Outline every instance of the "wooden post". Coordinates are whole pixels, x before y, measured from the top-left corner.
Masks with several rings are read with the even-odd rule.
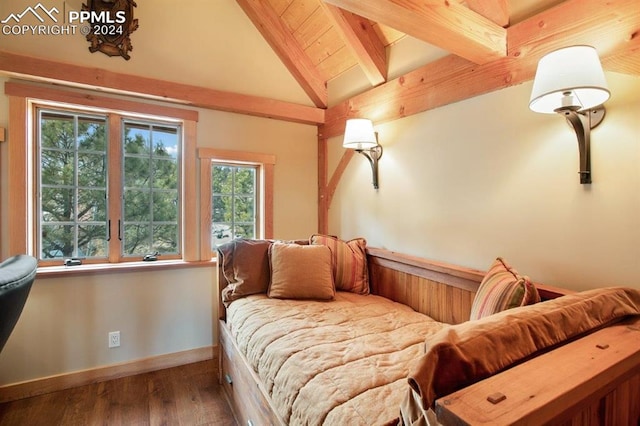
[[[351,159],[355,154],[355,150],[350,149],[346,149],[339,163],[329,179],[328,166],[328,140],[324,135],[325,126],[318,126],[318,199],[318,233],[328,233],[328,212],[332,199],[343,173]]]
[[[321,126],[318,126],[318,232],[325,234],[328,232],[328,215],[329,203],[327,191],[328,161],[327,151],[328,153],[327,139],[322,136]]]

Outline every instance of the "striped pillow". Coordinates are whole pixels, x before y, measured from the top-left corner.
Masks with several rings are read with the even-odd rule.
[[[368,270],[366,254],[366,240],[362,238],[353,239],[349,241],[344,241],[332,236],[315,234],[310,239],[311,244],[328,246],[331,251],[333,263],[333,273],[336,290],[346,291],[359,294],[369,294],[369,285]]]
[[[491,266],[489,270],[482,280],[474,299],[470,316],[471,320],[479,319],[492,314],[512,308],[536,303],[540,301],[540,297],[534,285],[527,276],[522,276],[503,259],[498,257]]]

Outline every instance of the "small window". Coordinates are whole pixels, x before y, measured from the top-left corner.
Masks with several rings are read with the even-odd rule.
[[[258,217],[256,213],[257,197],[257,166],[236,166],[229,164],[222,164],[214,162],[212,166],[212,243],[214,248],[235,238],[256,238],[259,227]]]
[[[235,238],[273,238],[273,226],[274,170],[276,159],[274,155],[241,151],[231,151],[209,148],[198,148],[198,156],[200,160],[201,220],[200,242],[201,258],[214,257],[217,247]]]

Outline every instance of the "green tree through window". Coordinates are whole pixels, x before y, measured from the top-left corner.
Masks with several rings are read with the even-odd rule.
[[[139,256],[148,253],[177,254],[180,250],[180,178],[179,153],[181,129],[180,125],[146,121],[122,120],[122,170],[109,169],[109,116],[40,109],[38,113],[39,154],[38,209],[38,246],[41,259],[55,259],[71,257],[96,258],[108,258],[111,244],[117,244],[121,256]],[[120,217],[109,217],[109,180],[115,172],[119,184],[122,200]],[[117,229],[117,235],[110,235],[110,230]],[[119,225],[110,227],[111,222]]]
[[[107,253],[107,205],[106,201],[107,177],[107,146],[106,121],[104,117],[99,117],[55,112],[41,111],[40,116],[40,247],[40,258],[89,257],[105,257]]]
[[[177,253],[179,233],[178,224],[179,206],[178,175],[178,128],[137,122],[125,122],[124,131],[124,201],[123,205],[124,229],[124,253],[128,255],[141,254],[157,251],[161,253]]]
[[[234,238],[256,238],[257,223],[256,206],[257,166],[239,166],[214,162],[212,166],[212,243],[213,248]]]

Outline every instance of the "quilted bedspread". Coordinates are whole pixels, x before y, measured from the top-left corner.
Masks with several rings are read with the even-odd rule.
[[[412,364],[425,350],[425,339],[445,326],[405,306],[378,296],[337,292],[335,300],[326,302],[271,299],[263,295],[255,295],[234,301],[227,310],[227,324],[240,349],[263,382],[280,417],[287,423],[293,425],[369,425],[387,424],[398,418],[400,404],[408,389],[407,377]]]

